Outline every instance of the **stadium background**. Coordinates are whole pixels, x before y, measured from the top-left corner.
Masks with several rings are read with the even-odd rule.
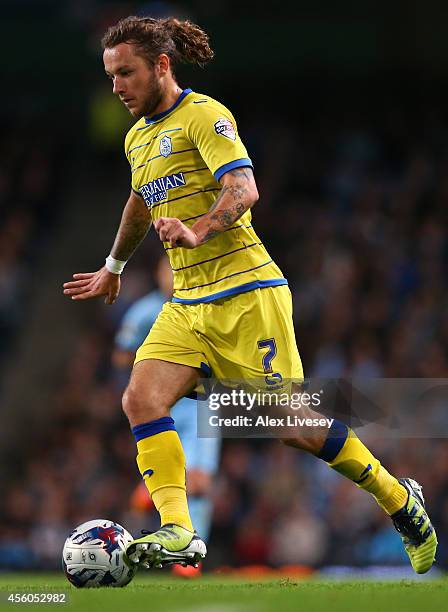
[[[130,178],[121,143],[131,120],[112,95],[102,67],[99,40],[107,25],[128,14],[178,14],[199,22],[210,34],[217,58],[205,71],[179,70],[180,84],[212,95],[231,107],[255,165],[261,199],[254,211],[257,230],[289,280],[294,296],[296,332],[307,376],[447,377],[448,313],[447,274],[448,120],[445,82],[448,70],[447,8],[436,2],[303,2],[292,11],[288,4],[199,0],[183,4],[82,1],[19,1],[3,3],[0,30],[3,44],[0,193],[0,328],[1,484],[0,569],[58,567],[62,543],[71,527],[97,515],[123,522],[129,529],[144,527],[128,510],[129,495],[138,479],[132,438],[120,409],[120,395],[110,362],[112,339],[121,314],[135,298],[147,292],[151,282],[151,263],[162,250],[153,232],[127,268],[120,300],[112,308],[96,303],[72,304],[62,296],[61,285],[73,272],[98,268],[108,253],[128,190]],[[271,441],[226,440],[213,494],[215,508],[208,567],[249,564],[326,566],[408,565],[397,534],[368,496],[328,470],[324,464]],[[370,445],[395,474],[415,476],[424,485],[430,511],[441,540],[439,566],[447,567],[448,447],[443,430],[437,439],[375,439]]]

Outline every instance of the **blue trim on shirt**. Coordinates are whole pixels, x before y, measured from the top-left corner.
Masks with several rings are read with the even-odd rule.
[[[252,228],[252,224],[247,225],[241,224],[236,226],[235,226],[223,231],[222,233],[242,228]],[[182,248],[183,247],[169,247],[165,248],[164,246],[165,251]],[[204,216],[204,214],[202,214],[195,217],[193,217],[189,219],[186,219],[187,221],[199,217]],[[260,244],[262,243],[257,243]]]
[[[250,167],[253,169],[252,161],[248,158],[241,158],[225,164],[219,168],[214,172],[214,177],[218,182],[222,176],[227,172],[236,168],[243,167]]]
[[[133,173],[138,169],[144,167],[148,163],[153,160],[162,157],[162,155],[160,154],[149,159],[144,163],[136,167],[131,168],[131,172]]]
[[[252,247],[261,245],[261,242],[256,242],[251,244],[240,247],[229,252],[227,252],[209,259],[194,263],[177,269],[173,268],[173,272],[177,272],[180,271],[197,266],[222,258],[231,254],[233,254],[242,250],[248,249]]]
[[[164,157],[160,154],[158,155],[148,159],[145,163],[131,169],[132,173],[136,171],[138,169],[143,167],[153,160],[162,157]],[[174,155],[183,153],[186,152],[199,150],[196,147],[188,149],[179,151],[174,151],[169,155]]]
[[[185,171],[181,172],[185,175],[186,174],[193,173],[206,170],[209,170],[207,166],[206,166],[204,167],[203,167],[196,169]]]
[[[136,190],[133,188],[132,187],[132,191],[141,198],[143,199],[143,197],[140,192]]]
[[[180,289],[177,291],[190,291],[192,290],[210,286],[223,281],[229,278],[259,269],[273,262],[270,258],[269,260],[259,265],[252,268],[233,273],[221,278],[211,282],[196,286]]]
[[[151,210],[152,210],[164,204],[170,204],[170,203],[184,198],[189,197],[203,193],[214,191],[221,191],[221,187],[218,188],[202,189],[198,191],[187,194],[170,199],[165,199],[150,206]]]
[[[174,104],[168,109],[151,117],[145,117],[145,124],[149,125],[163,118],[173,111],[182,101],[188,94],[192,93],[192,88],[188,88],[183,90]]]
[[[159,133],[155,136],[148,142],[140,145],[138,145],[129,150],[127,154],[128,156],[135,150],[149,145],[163,134],[171,132],[180,131],[184,129],[182,128],[172,128],[174,129],[165,130]],[[137,128],[140,129],[144,129],[142,128]]]
[[[245,293],[253,290],[284,285],[288,285],[287,279],[281,278],[282,279],[261,280],[248,283],[201,298],[191,299],[184,299],[173,297],[171,301],[175,303],[186,304],[208,303],[217,300],[233,295]]]

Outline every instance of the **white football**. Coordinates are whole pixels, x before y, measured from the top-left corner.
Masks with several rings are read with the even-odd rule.
[[[114,587],[121,587],[127,585],[133,578],[137,570],[137,566],[130,563],[125,554],[126,547],[133,539],[132,535],[119,524],[108,520],[96,519],[79,525],[67,538],[64,545],[62,558],[64,571],[68,580],[75,586],[79,588],[99,587],[103,586]]]

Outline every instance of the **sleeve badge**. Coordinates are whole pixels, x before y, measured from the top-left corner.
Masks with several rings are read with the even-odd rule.
[[[215,132],[219,135],[221,135],[231,140],[236,141],[236,131],[234,126],[231,121],[225,118],[220,118],[214,125]]]

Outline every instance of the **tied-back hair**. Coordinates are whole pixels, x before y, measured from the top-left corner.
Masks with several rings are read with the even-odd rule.
[[[200,27],[187,20],[182,21],[172,17],[156,19],[156,18],[131,16],[121,20],[116,24],[110,27],[102,38],[102,49],[112,48],[121,43],[129,43],[135,45],[137,54],[145,58],[150,65],[154,65],[156,59],[162,52],[169,56],[173,64],[180,62],[195,64],[202,67],[213,58],[214,53],[209,44],[209,37]]]

